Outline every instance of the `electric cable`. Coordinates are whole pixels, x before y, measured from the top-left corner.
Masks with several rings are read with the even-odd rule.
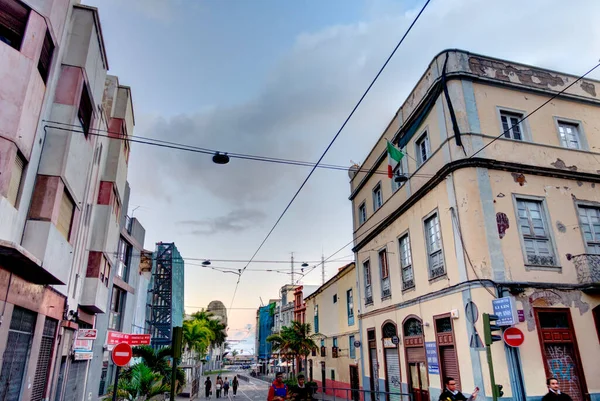
[[[350,113],[336,133],[315,164],[311,169],[309,173],[302,183],[273,226],[269,231],[254,253],[249,262],[242,270],[242,273],[253,260],[262,248],[277,226],[289,209],[312,175],[316,169],[328,152],[343,130],[363,101],[388,64],[411,30],[427,7],[431,0],[427,0],[406,31],[366,89]],[[235,296],[240,279],[238,279],[230,307],[232,306],[235,299]]]
[[[96,132],[88,132],[87,135],[108,138],[114,140],[118,140],[164,148],[203,154],[212,156],[218,153],[223,153],[231,158],[245,160],[304,167],[316,167],[321,169],[325,169],[343,171],[347,171],[353,167],[350,167],[332,164],[320,164],[317,166],[313,162],[253,155],[247,154],[223,152],[197,146],[133,135],[123,136],[122,134],[106,130],[90,128],[90,131],[98,131]],[[358,167],[351,170],[357,173],[362,172],[384,175],[388,174],[387,170],[374,170],[367,168]],[[45,127],[75,133],[81,133],[86,134],[83,130],[47,125]],[[44,122],[52,124],[61,125],[69,127],[80,128],[80,126],[49,120],[43,120]],[[416,176],[430,177],[434,175],[428,174],[419,174]],[[105,132],[108,134],[100,134],[99,132]]]

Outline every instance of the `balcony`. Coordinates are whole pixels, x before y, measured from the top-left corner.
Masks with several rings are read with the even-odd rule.
[[[100,278],[94,277],[86,277],[84,280],[82,295],[80,306],[93,313],[103,313],[107,310],[108,296],[108,288],[105,283]]]
[[[600,254],[582,254],[578,255],[567,255],[568,260],[571,260],[575,266],[577,274],[578,283],[584,286],[583,291],[593,293],[600,293]]]

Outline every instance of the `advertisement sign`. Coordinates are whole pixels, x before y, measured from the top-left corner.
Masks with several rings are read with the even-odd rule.
[[[394,339],[393,337],[391,338],[384,338],[383,341],[384,348],[396,348],[396,343],[394,343]]]
[[[77,339],[84,340],[95,340],[97,337],[97,330],[95,329],[79,329],[77,333]]]
[[[436,342],[425,342],[425,346],[428,368],[428,374],[435,374],[440,375],[439,368],[439,364],[438,359]]]
[[[150,345],[151,338],[150,334],[132,334],[124,333],[113,331],[108,331],[107,340],[106,344],[110,346],[112,345],[116,345],[120,343],[125,343],[133,346],[144,345]]]
[[[515,303],[514,298],[510,297],[505,297],[492,300],[494,314],[500,317],[496,323],[500,326],[512,326],[518,324],[518,316],[517,309]]]
[[[81,351],[75,351],[74,354],[74,360],[76,361],[80,361],[89,360],[93,359],[93,352]]]
[[[93,340],[80,340],[76,339],[74,342],[73,349],[75,351],[90,351],[92,350]]]

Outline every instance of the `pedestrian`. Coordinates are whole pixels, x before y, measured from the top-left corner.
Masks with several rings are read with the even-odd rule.
[[[221,393],[223,385],[223,381],[220,376],[217,376],[216,383],[216,397],[217,399],[221,397]]]
[[[282,401],[286,398],[288,393],[288,389],[287,385],[283,381],[283,375],[281,372],[277,372],[276,377],[269,389],[267,401]]]
[[[235,375],[232,382],[233,396],[236,397],[237,389],[239,385],[239,383],[237,375]]]
[[[210,399],[211,398],[212,388],[212,384],[211,380],[209,376],[208,375],[204,383],[205,387],[205,397],[206,399]]]
[[[456,380],[451,377],[446,377],[444,381],[445,387],[439,398],[439,401],[474,401],[477,397],[479,390],[477,386],[474,391],[468,398],[461,392],[457,389]]]
[[[229,381],[227,377],[225,377],[225,379],[223,383],[224,396],[227,398],[230,385]]]
[[[548,388],[548,393],[543,396],[542,401],[572,401],[572,398],[567,394],[560,391],[559,383],[557,378],[553,377],[547,379],[546,383]]]
[[[293,387],[290,391],[294,400],[297,401],[309,401],[313,400],[313,395],[310,387],[307,387],[305,383],[305,378],[304,374],[299,374],[297,377],[297,382],[298,382],[297,386],[293,386]]]

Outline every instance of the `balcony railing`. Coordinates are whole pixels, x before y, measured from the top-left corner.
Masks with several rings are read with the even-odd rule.
[[[576,268],[578,281],[581,284],[600,284],[600,254],[581,254],[579,255],[567,255],[567,258],[573,262]]]

